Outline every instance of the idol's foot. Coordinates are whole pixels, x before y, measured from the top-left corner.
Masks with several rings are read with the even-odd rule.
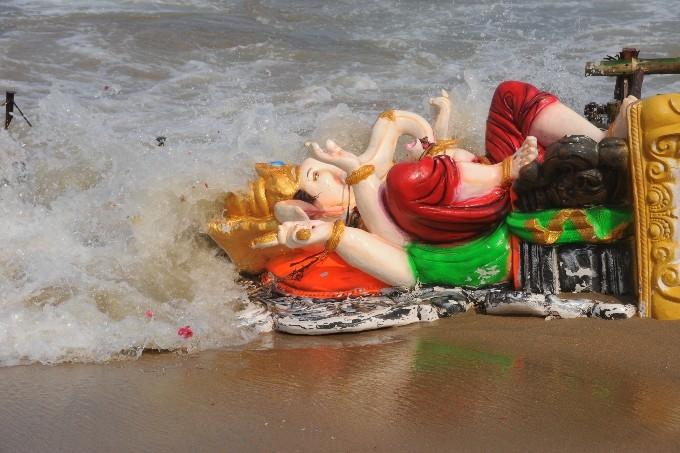
[[[513,157],[511,172],[513,179],[518,179],[520,169],[534,161],[538,156],[538,145],[536,137],[532,136],[528,136],[520,147],[516,152]]]
[[[630,107],[640,100],[634,96],[628,96],[623,100],[616,118],[612,124],[609,135],[609,137],[616,137],[624,139],[627,139],[628,135],[628,122]]]

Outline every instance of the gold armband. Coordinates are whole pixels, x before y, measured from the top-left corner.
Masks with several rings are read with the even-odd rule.
[[[367,178],[375,172],[375,166],[370,164],[368,165],[364,165],[355,170],[349,175],[346,177],[345,182],[346,184],[351,186],[356,184]]]
[[[509,156],[503,160],[502,165],[502,178],[501,185],[504,187],[510,186],[513,180],[512,173],[512,164],[513,156]]]
[[[326,243],[325,247],[327,251],[332,252],[337,248],[340,242],[342,236],[345,230],[345,223],[341,220],[336,220],[333,225],[333,227],[329,238]]]
[[[429,146],[425,151],[424,155],[429,156],[433,156],[437,155],[444,154],[450,149],[457,145],[458,140],[454,139],[447,139],[445,140],[440,140]]]

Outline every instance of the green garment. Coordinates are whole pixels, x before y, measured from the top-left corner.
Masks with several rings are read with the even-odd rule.
[[[450,246],[436,246],[428,244],[412,243],[406,245],[406,250],[413,273],[417,281],[423,284],[472,287],[480,287],[502,282],[508,279],[510,267],[510,238],[507,225],[503,222],[497,229],[488,235],[460,245]]]
[[[631,209],[617,209],[602,207],[593,207],[578,209],[555,209],[533,212],[511,212],[506,221],[512,234],[525,241],[544,245],[576,243],[610,243],[619,240],[628,234],[633,221]]]

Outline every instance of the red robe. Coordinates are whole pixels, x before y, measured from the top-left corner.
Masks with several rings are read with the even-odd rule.
[[[486,152],[492,162],[501,162],[504,158],[513,154],[521,145],[528,135],[534,121],[540,112],[546,107],[558,101],[557,97],[552,94],[538,90],[536,87],[527,83],[514,81],[505,81],[498,86],[492,99],[487,120],[485,142]],[[539,143],[539,157],[541,160],[544,151],[543,147]]]
[[[467,241],[492,231],[510,210],[510,200],[507,188],[496,187],[486,196],[463,200],[455,200],[460,180],[456,162],[446,155],[424,158],[416,162],[404,162],[396,164],[388,173],[383,194],[383,202],[388,212],[399,227],[411,236],[412,240],[425,243],[448,244]],[[516,151],[527,136],[534,120],[545,107],[557,101],[556,97],[523,82],[506,81],[500,84],[494,93],[487,121],[486,149],[491,162],[499,162]],[[539,156],[544,151],[540,147]]]

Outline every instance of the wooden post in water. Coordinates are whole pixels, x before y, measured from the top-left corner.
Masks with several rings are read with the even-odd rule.
[[[15,90],[7,90],[6,92],[5,101],[4,106],[5,104],[5,116],[4,129],[8,129],[13,117],[14,106],[14,102]]]

